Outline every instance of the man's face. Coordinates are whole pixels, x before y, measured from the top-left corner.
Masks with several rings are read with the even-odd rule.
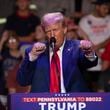
[[[61,22],[57,22],[59,23],[52,24],[48,26],[45,27],[45,31],[49,41],[51,37],[55,37],[56,39],[56,47],[59,47],[63,44],[64,38],[66,31],[66,27],[63,27],[62,23]]]
[[[30,8],[29,7],[30,1],[28,0],[17,0],[17,3],[18,9],[23,10]]]
[[[98,14],[100,17],[104,17],[108,14],[109,10],[109,6],[104,4],[100,5],[97,5],[97,10]]]
[[[44,31],[41,26],[37,26],[35,30],[35,39],[38,41],[42,41],[46,39],[46,36]]]
[[[12,37],[11,36],[8,40],[7,44],[9,49],[14,50],[18,48],[19,44],[18,40]]]

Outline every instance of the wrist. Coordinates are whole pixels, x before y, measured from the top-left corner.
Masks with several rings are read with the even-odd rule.
[[[88,60],[93,61],[98,57],[96,56],[95,52],[93,52],[89,54],[85,54],[85,56]]]
[[[38,55],[33,55],[30,51],[29,56],[29,61],[35,61],[38,57]]]

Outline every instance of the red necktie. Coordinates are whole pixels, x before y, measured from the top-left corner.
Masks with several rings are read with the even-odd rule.
[[[59,57],[57,53],[57,51],[55,51],[53,55],[51,60],[50,71],[50,92],[53,93],[60,92],[60,62]]]

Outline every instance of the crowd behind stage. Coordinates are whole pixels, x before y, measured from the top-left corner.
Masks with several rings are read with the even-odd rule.
[[[44,42],[46,39],[47,41],[44,30],[42,28],[40,19],[39,15],[37,15],[29,10],[28,5],[29,7],[29,0],[17,0],[17,7],[13,14],[8,17],[6,22],[5,27],[0,40],[0,104],[1,106],[0,110],[5,110],[6,102],[7,95],[11,93],[28,93],[30,90],[30,86],[26,87],[22,87],[18,84],[16,80],[16,76],[17,70],[24,56],[24,52],[26,48],[30,47],[34,42],[39,42],[37,41]],[[109,92],[110,90],[110,8],[109,10],[110,6],[107,2],[107,4],[103,3],[99,4],[98,3],[94,3],[95,7],[93,11],[88,14],[84,14],[80,12],[78,12],[74,17],[74,12],[68,16],[66,14],[66,10],[64,9],[59,10],[65,17],[65,23],[67,27],[67,31],[66,36],[67,39],[84,39],[89,40],[94,44],[94,48],[99,58],[99,61],[97,66],[93,68],[87,69],[89,70],[84,71],[83,75],[89,88],[91,92]]]

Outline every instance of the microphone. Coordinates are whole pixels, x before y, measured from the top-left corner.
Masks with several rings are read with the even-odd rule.
[[[54,51],[55,47],[56,40],[55,37],[51,37],[50,40],[50,45],[53,51]]]

